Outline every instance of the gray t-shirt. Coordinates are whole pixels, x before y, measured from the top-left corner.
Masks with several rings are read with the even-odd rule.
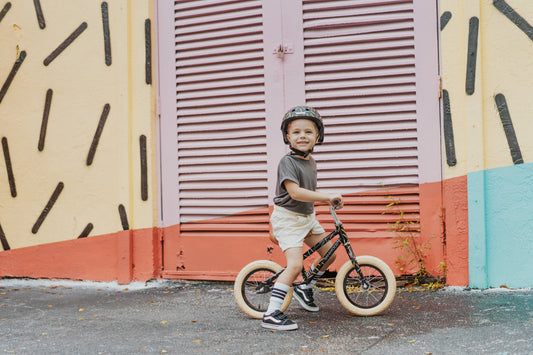
[[[274,204],[283,207],[294,212],[307,215],[313,213],[314,209],[314,202],[303,202],[292,199],[286,189],[283,183],[286,179],[296,183],[301,187],[312,191],[316,191],[317,179],[316,162],[311,156],[309,160],[300,159],[296,156],[287,153],[280,161],[278,166],[276,190],[276,195],[274,198]]]

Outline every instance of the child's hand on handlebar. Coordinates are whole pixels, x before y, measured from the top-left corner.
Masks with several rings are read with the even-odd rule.
[[[335,207],[335,209],[340,209],[343,207],[344,203],[342,195],[338,194],[334,194],[336,195],[331,195],[329,202],[329,205]]]

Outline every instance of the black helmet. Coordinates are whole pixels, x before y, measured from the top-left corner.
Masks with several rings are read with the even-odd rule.
[[[307,106],[296,106],[291,109],[284,115],[283,120],[281,125],[281,129],[283,134],[283,139],[285,144],[289,144],[287,137],[287,131],[289,123],[297,119],[308,119],[314,122],[317,127],[318,131],[318,139],[316,145],[322,144],[324,139],[324,128],[321,116],[314,108]]]

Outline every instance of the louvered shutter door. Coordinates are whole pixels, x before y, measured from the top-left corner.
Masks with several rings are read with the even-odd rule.
[[[382,213],[392,201],[401,202],[399,208],[407,219],[417,222],[419,218],[417,134],[413,13],[413,1],[377,1],[359,0],[321,1],[303,0],[305,75],[306,104],[316,107],[325,118],[326,132],[325,144],[317,148],[314,156],[318,164],[319,189],[327,191],[340,191],[344,194],[352,194],[347,200],[343,218],[348,231],[358,231],[358,236],[393,236],[389,225],[399,218],[396,214]],[[399,186],[411,186],[403,189],[382,189]]]
[[[182,235],[222,235],[240,230],[252,235],[257,231],[268,232],[268,202],[267,191],[265,109],[262,18],[261,1],[203,1],[175,1],[177,95],[179,214]],[[247,216],[235,219],[232,223],[221,222],[215,218],[234,214],[243,211],[250,211]],[[263,208],[255,215],[252,211]],[[253,223],[247,225],[237,223]]]

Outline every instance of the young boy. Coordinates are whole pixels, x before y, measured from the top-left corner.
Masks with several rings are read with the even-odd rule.
[[[283,157],[278,166],[278,174],[274,204],[274,210],[271,217],[271,222],[273,234],[286,256],[287,266],[274,285],[268,308],[263,318],[262,327],[277,330],[293,330],[298,328],[297,324],[290,320],[280,310],[281,306],[286,295],[295,280],[300,273],[303,265],[302,249],[304,241],[308,246],[312,246],[326,235],[325,231],[315,218],[314,202],[323,202],[333,206],[336,199],[338,208],[343,207],[343,200],[341,195],[324,193],[316,191],[317,179],[316,163],[310,154],[313,150],[314,146],[322,144],[324,137],[324,129],[321,117],[315,109],[305,106],[297,106],[288,111],[285,115],[281,126],[284,142],[290,145],[291,152]],[[307,311],[319,311],[313,299],[313,284],[294,287],[293,295]],[[313,269],[331,247],[330,241],[318,251],[320,255],[314,262],[311,268]],[[318,273],[319,277],[323,275],[328,266],[336,259],[334,254]]]

